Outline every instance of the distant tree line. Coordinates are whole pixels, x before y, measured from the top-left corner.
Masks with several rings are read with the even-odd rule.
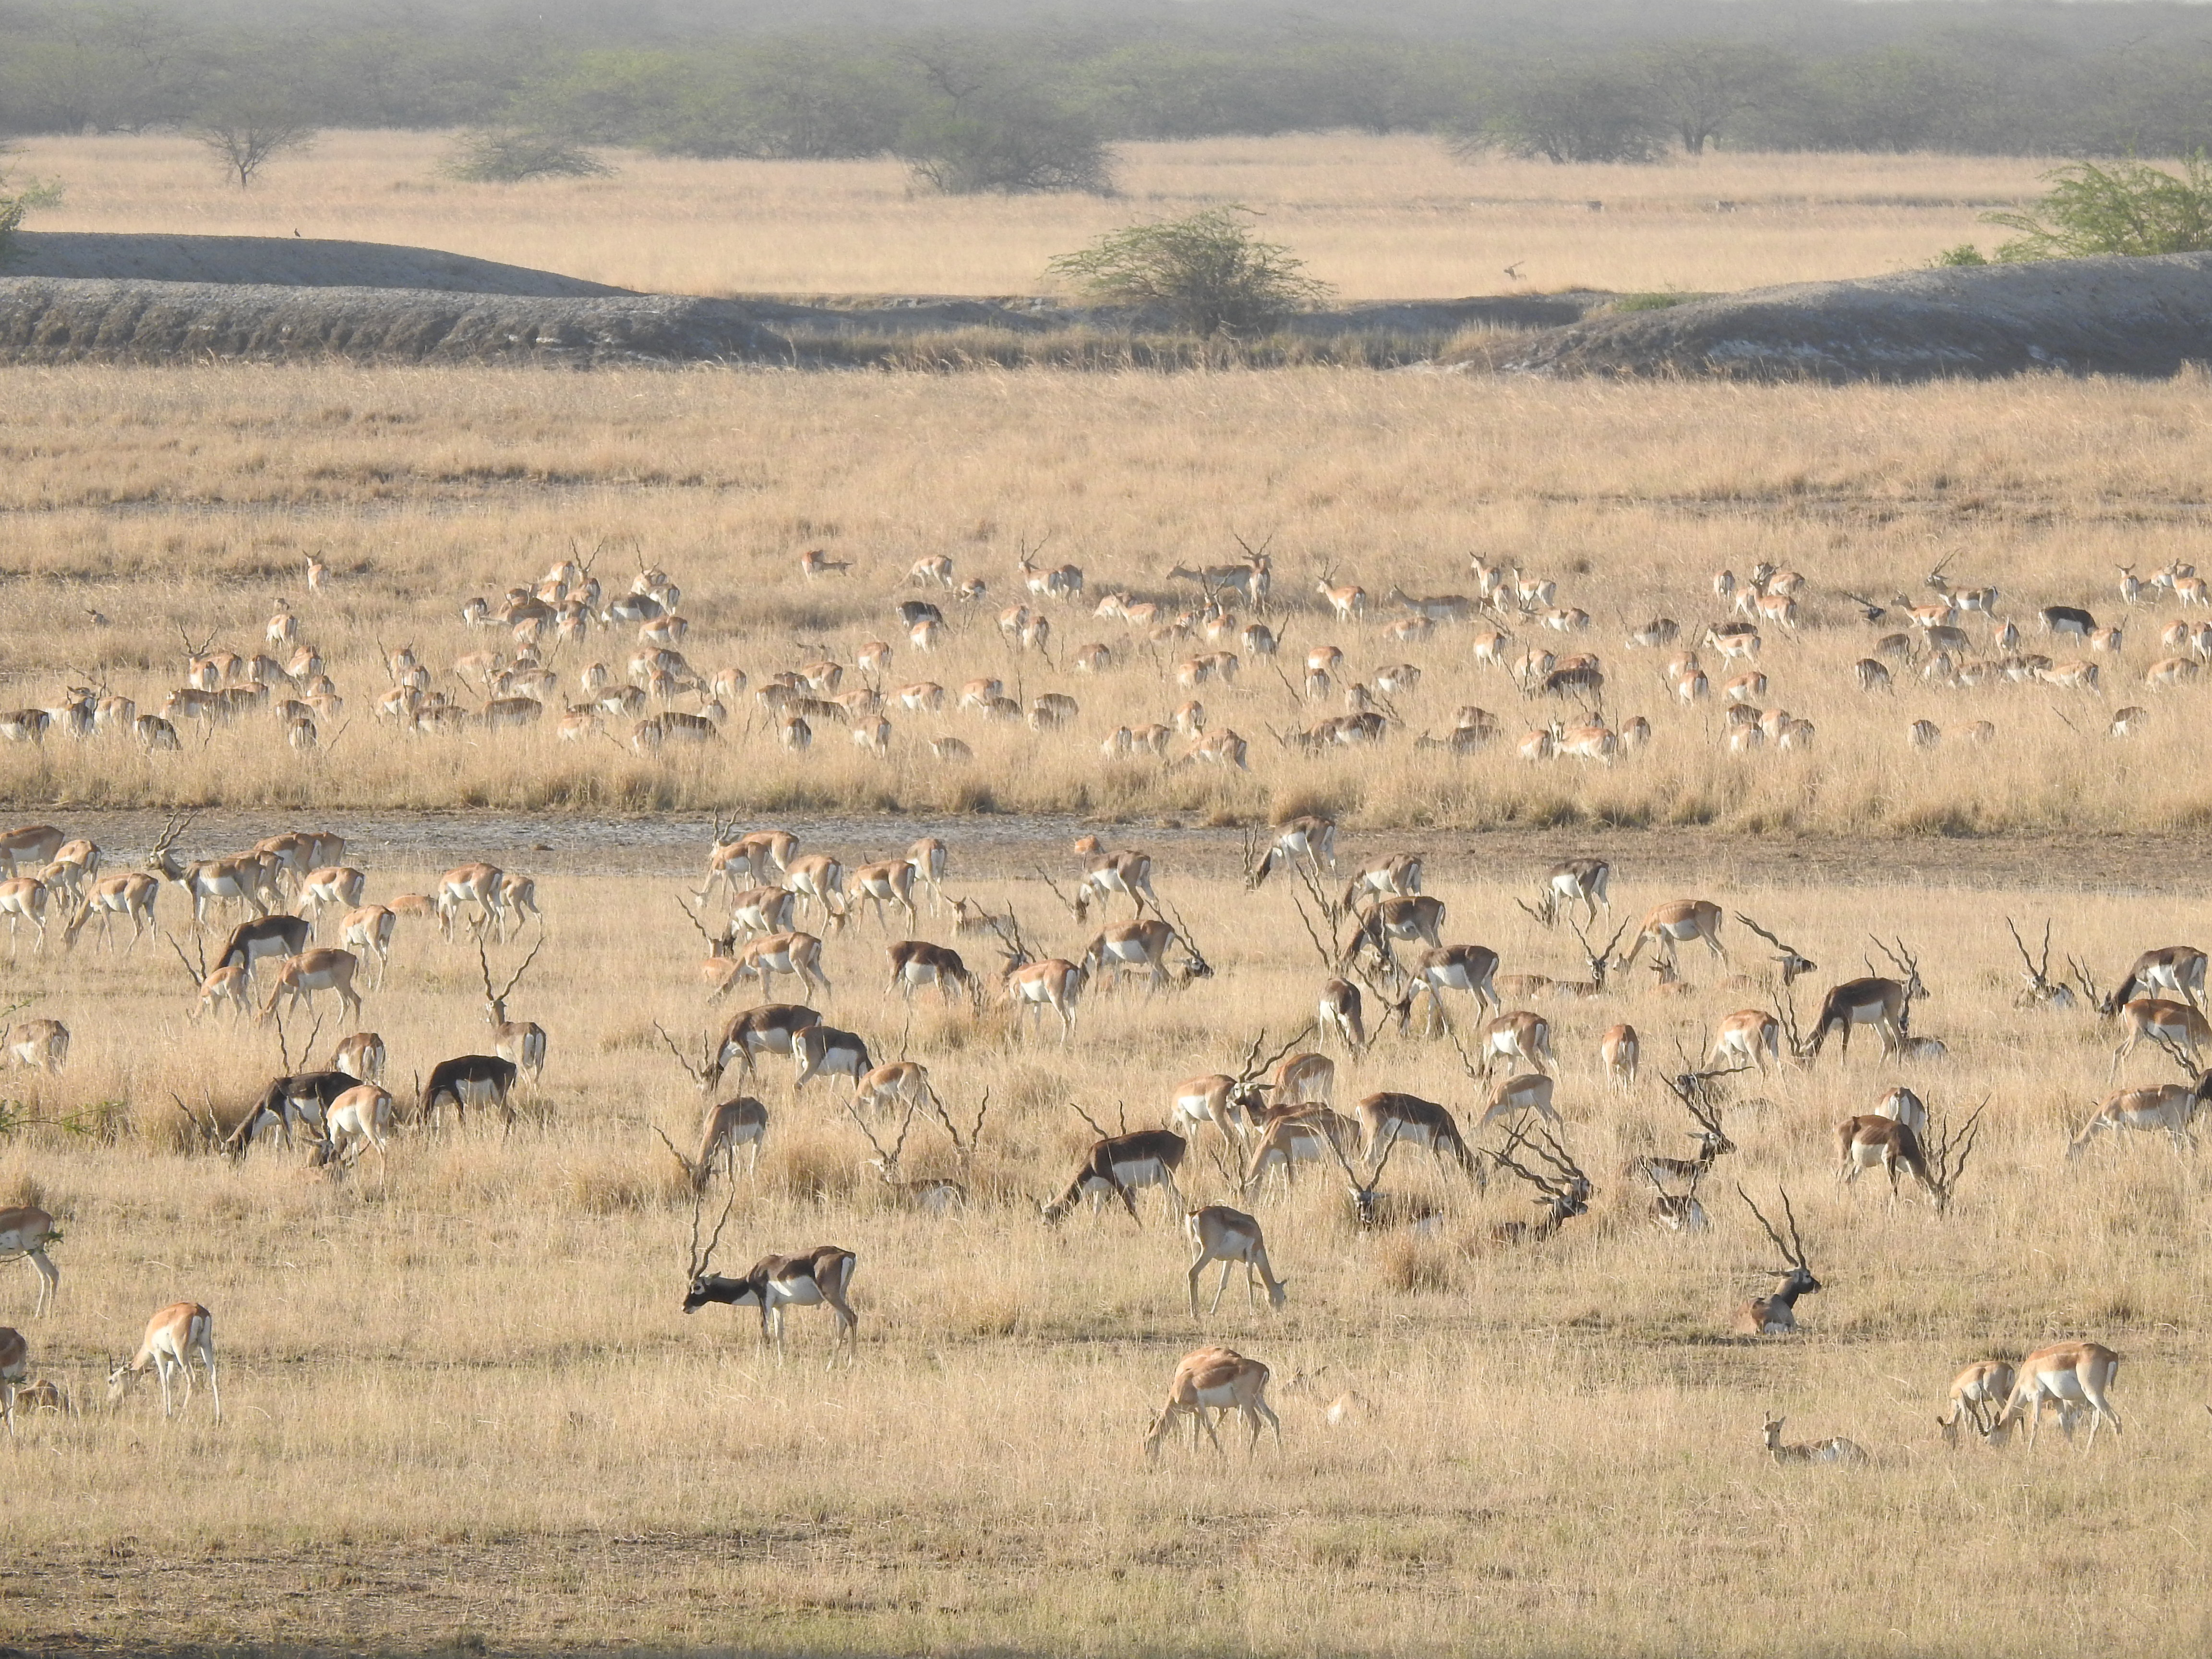
[[[1104,188],[1113,142],[1340,129],[1437,134],[1466,153],[1492,150],[1565,161],[1640,161],[1711,149],[1926,150],[2088,157],[2212,151],[2212,15],[2147,6],[2155,27],[2089,37],[2049,9],[1997,5],[1777,8],[1792,17],[1847,16],[1849,29],[1788,36],[1720,26],[1768,8],[1681,9],[1706,34],[1503,28],[1414,40],[1338,21],[1233,31],[1144,14],[1140,27],[861,27],[751,33],[580,22],[581,12],[412,11],[404,27],[380,11],[0,3],[0,132],[130,131],[213,125],[474,127],[519,142],[623,146],[680,155],[821,159],[898,155],[946,190]],[[2112,4],[2057,12],[2119,14],[2137,9]]]

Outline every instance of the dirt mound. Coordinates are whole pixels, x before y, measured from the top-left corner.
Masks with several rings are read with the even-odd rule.
[[[1680,304],[1666,309],[1601,314],[1498,353],[1496,368],[1552,375],[1663,376],[1841,381],[1990,377],[2037,371],[2169,376],[2188,363],[2212,362],[2212,253],[2141,258],[2109,258],[1927,270],[1857,281],[1793,285]]]
[[[109,279],[200,283],[398,289],[560,298],[611,296],[630,292],[557,274],[425,248],[356,241],[274,237],[19,232],[5,276]]]
[[[810,296],[803,302],[763,297],[728,300],[641,295],[560,275],[416,247],[361,242],[258,237],[25,233],[0,279],[0,362],[169,361],[185,356],[282,360],[336,356],[366,361],[533,361],[588,366],[620,361],[737,361],[768,357],[790,365],[830,367],[890,357],[903,343],[958,335],[1081,337],[1175,333],[1173,319],[1137,310],[1083,308],[1039,298]],[[1580,294],[1370,303],[1290,319],[1282,332],[1307,339],[1376,338],[1417,355],[1432,354],[1468,326],[1527,330],[1574,322],[1611,295]]]
[[[166,362],[226,358],[270,361],[341,359],[375,362],[507,362],[589,367],[623,362],[789,360],[790,343],[742,304],[645,295],[570,300],[414,289],[16,278],[0,281],[0,362]]]

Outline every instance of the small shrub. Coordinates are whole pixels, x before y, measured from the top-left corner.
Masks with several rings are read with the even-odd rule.
[[[537,179],[611,176],[617,169],[569,138],[555,133],[484,128],[463,134],[454,153],[440,167],[445,176],[467,182],[516,183]]]
[[[1669,290],[1666,292],[1624,295],[1613,303],[1612,309],[1617,313],[1636,313],[1663,310],[1711,297],[1703,294]]]
[[[1998,259],[2009,262],[2108,255],[2142,256],[2212,250],[2212,163],[2201,150],[2186,159],[2179,175],[2134,161],[2103,167],[2086,162],[2063,167],[2045,175],[2053,186],[2031,212],[1984,214],[1983,222],[2021,233],[1997,250]]]
[[[1984,266],[1991,263],[1973,243],[1964,243],[1938,253],[1930,263],[1931,268],[1966,267]]]
[[[1302,263],[1280,245],[1260,240],[1242,217],[1250,210],[1232,204],[1171,220],[1128,227],[1102,237],[1082,251],[1054,258],[1047,268],[1051,275],[1070,280],[1097,303],[1160,308],[1170,313],[1182,326],[1201,335],[1246,336],[1262,331],[1292,313],[1313,307],[1332,293],[1328,285],[1302,275]]]

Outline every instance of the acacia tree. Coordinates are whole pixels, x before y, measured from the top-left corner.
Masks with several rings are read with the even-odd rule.
[[[1111,194],[1110,155],[1097,124],[1087,112],[1062,102],[1002,60],[957,41],[936,40],[909,46],[904,55],[927,89],[922,106],[909,118],[896,146],[897,152],[924,180],[948,193],[1074,191]]]
[[[1664,149],[1664,129],[1644,80],[1631,70],[1610,64],[1561,68],[1547,64],[1512,76],[1496,89],[1481,119],[1453,136],[1455,151],[1468,156],[1494,149],[1528,158],[1540,157],[1556,162],[1648,162],[1657,159]]]
[[[1772,49],[1725,41],[1687,40],[1658,45],[1637,54],[1636,63],[1648,94],[1648,113],[1670,129],[1689,155],[1699,155],[1741,115],[1771,106],[1786,94],[1795,68],[1791,58]]]
[[[278,154],[310,148],[319,132],[311,120],[289,102],[273,98],[243,94],[210,106],[190,127],[193,137],[218,160],[227,174],[244,188],[249,187],[267,163]]]
[[[1181,325],[1200,334],[1248,335],[1262,331],[1291,313],[1312,307],[1331,294],[1328,285],[1303,275],[1303,263],[1280,245],[1260,240],[1243,217],[1250,210],[1233,204],[1174,220],[1131,226],[1101,237],[1086,249],[1050,261],[1049,274],[1071,280],[1088,296],[1099,303],[1158,307],[1170,313]]]

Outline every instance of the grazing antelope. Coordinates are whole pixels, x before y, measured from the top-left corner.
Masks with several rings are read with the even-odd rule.
[[[732,898],[730,913],[731,932],[764,935],[788,933],[793,929],[796,915],[797,896],[787,888],[759,885],[739,891]]]
[[[717,1158],[723,1159],[726,1172],[733,1180],[735,1152],[741,1145],[748,1150],[748,1173],[757,1173],[758,1155],[769,1125],[769,1111],[762,1102],[750,1096],[741,1096],[707,1107],[702,1114],[697,1150],[690,1165],[695,1186],[703,1187]]]
[[[941,1109],[932,1087],[927,1066],[913,1061],[898,1061],[875,1066],[857,1078],[850,1109],[855,1112],[872,1110],[888,1115],[898,1109],[909,1118],[915,1110],[934,1111]]]
[[[1493,1086],[1486,1109],[1478,1123],[1478,1131],[1498,1121],[1515,1121],[1525,1113],[1534,1112],[1557,1126],[1564,1123],[1553,1102],[1556,1086],[1554,1079],[1542,1073],[1526,1073],[1509,1077]]]
[[[1365,1048],[1367,1040],[1363,1020],[1363,1000],[1358,988],[1348,980],[1334,976],[1325,982],[1317,1004],[1316,1018],[1321,1036],[1334,1036],[1351,1053],[1357,1054]]]
[[[165,1419],[172,1415],[171,1379],[173,1372],[182,1377],[185,1395],[179,1409],[188,1410],[194,1387],[190,1359],[197,1354],[204,1367],[216,1422],[222,1421],[222,1408],[212,1342],[212,1319],[206,1307],[184,1301],[164,1308],[153,1314],[137,1352],[128,1363],[112,1364],[108,1376],[110,1405],[120,1401],[131,1383],[152,1364],[161,1382]]]
[[[769,1112],[763,1103],[750,1096],[740,1096],[702,1108],[696,1153],[687,1158],[656,1126],[653,1126],[676,1159],[696,1194],[702,1191],[710,1180],[717,1158],[723,1161],[726,1172],[733,1181],[735,1151],[740,1144],[749,1149],[749,1173],[757,1171],[758,1154],[769,1122]],[[657,1021],[654,1028],[675,1060],[698,1085],[701,1094],[711,1097],[720,1073],[710,1046],[702,1054],[701,1062],[695,1065]]]
[[[340,922],[339,944],[364,959],[374,957],[376,966],[374,985],[380,988],[388,966],[390,948],[396,927],[397,914],[392,908],[381,905],[368,905],[349,911]]]
[[[1412,996],[1425,995],[1437,1021],[1445,1024],[1441,995],[1446,990],[1458,991],[1473,997],[1478,1012],[1485,1007],[1503,1011],[1503,1001],[1493,979],[1500,960],[1497,952],[1479,944],[1425,949],[1414,959],[1410,973]]]
[[[1739,1185],[1737,1191],[1784,1258],[1784,1267],[1777,1272],[1781,1282],[1770,1295],[1743,1303],[1735,1311],[1735,1328],[1741,1333],[1753,1334],[1793,1334],[1797,1328],[1794,1315],[1795,1304],[1805,1294],[1818,1293],[1823,1287],[1810,1269],[1806,1253],[1785,1189],[1780,1194],[1791,1235],[1788,1244]]]
[[[1882,1168],[1889,1178],[1893,1200],[1896,1197],[1900,1173],[1909,1173],[1932,1195],[1939,1190],[1931,1177],[1917,1133],[1905,1122],[1879,1115],[1855,1115],[1838,1127],[1838,1182],[1851,1185],[1866,1169]]]
[[[896,988],[910,1005],[915,990],[935,983],[949,1007],[956,987],[975,998],[980,995],[981,983],[955,951],[925,942],[910,940],[891,944],[887,951],[891,972],[888,989]]]
[[[1765,1010],[1748,1009],[1732,1013],[1721,1021],[1708,1054],[1708,1063],[1723,1062],[1731,1069],[1754,1065],[1762,1073],[1766,1071],[1768,1059],[1779,1060],[1780,1022]]]
[[[857,1091],[874,1064],[865,1040],[857,1035],[817,1023],[796,1033],[792,1040],[792,1054],[795,1063],[794,1095],[814,1078],[833,1075],[848,1076]]]
[[[377,1085],[363,1082],[330,1102],[324,1114],[324,1138],[315,1162],[349,1168],[368,1146],[377,1151],[380,1170],[386,1168],[386,1146],[393,1119],[392,1094]]]
[[[1785,1419],[1770,1414],[1765,1418],[1762,1432],[1764,1447],[1776,1463],[1839,1463],[1856,1467],[1870,1462],[1869,1454],[1854,1442],[1838,1436],[1812,1443],[1784,1443],[1779,1436]]]
[[[716,820],[714,843],[709,852],[707,884],[697,896],[703,899],[718,880],[726,886],[734,898],[738,894],[738,872],[745,870],[755,889],[766,888],[769,882],[769,866],[772,863],[779,873],[786,871],[798,853],[799,838],[787,830],[758,830],[726,841],[725,836],[735,825],[725,826]]]
[[[2093,1415],[2087,1449],[2093,1449],[2098,1427],[2108,1421],[2118,1436],[2123,1429],[2106,1395],[2116,1375],[2119,1355],[2095,1342],[2071,1341],[2049,1346],[2030,1353],[2020,1363],[2011,1397],[1990,1429],[1990,1437],[2027,1419],[2030,1447],[2034,1445],[2044,1404],[2057,1405],[2070,1433],[2070,1408],[2087,1407]]]
[[[2160,1047],[2177,1051],[2194,1066],[2198,1061],[2202,1045],[2212,1041],[2212,1024],[2201,1012],[2185,1003],[2140,996],[2124,1005],[2118,1012],[2125,1034],[2114,1052],[2111,1072],[2116,1079],[2124,1060],[2146,1039]]]
[[[439,878],[433,894],[443,932],[449,939],[453,935],[453,921],[466,906],[474,905],[477,913],[471,923],[471,933],[479,938],[496,923],[501,913],[504,872],[495,866],[480,862],[452,868]]]
[[[757,1261],[743,1278],[733,1279],[706,1272],[714,1244],[710,1241],[706,1256],[696,1256],[682,1309],[687,1315],[712,1303],[737,1307],[757,1306],[761,1313],[761,1340],[774,1341],[780,1364],[784,1355],[784,1310],[787,1307],[826,1305],[833,1311],[834,1330],[829,1364],[834,1368],[840,1347],[845,1350],[848,1364],[857,1360],[857,1317],[847,1298],[857,1258],[851,1250],[825,1245],[798,1255],[768,1255]]]
[[[22,874],[21,866],[27,863],[43,867],[52,862],[69,839],[63,831],[50,825],[22,826],[0,835],[0,871],[11,878]]]
[[[2017,1371],[2013,1364],[2001,1359],[1984,1359],[1966,1366],[1954,1379],[1949,1389],[1946,1413],[1936,1419],[1946,1445],[1957,1445],[1960,1426],[1969,1426],[1986,1439],[1995,1418],[2002,1413],[2014,1389]]]
[[[312,946],[313,926],[307,918],[280,913],[274,914],[236,925],[227,938],[218,957],[218,968],[241,967],[250,978],[254,963],[265,957],[295,958]]]
[[[763,996],[774,996],[775,977],[787,975],[799,979],[804,997],[810,999],[817,985],[825,996],[835,994],[819,964],[823,942],[818,936],[803,932],[789,931],[752,939],[706,964],[708,979],[715,987],[708,1000],[718,1000],[742,981],[751,978],[760,984]]]
[[[518,933],[526,918],[538,921],[542,927],[544,917],[537,901],[534,878],[514,872],[504,872],[501,879],[498,933],[499,942],[505,943],[510,926]]]
[[[799,1034],[820,1024],[821,1016],[816,1010],[804,1006],[768,1003],[737,1013],[727,1022],[713,1060],[701,1083],[702,1091],[713,1089],[733,1060],[738,1065],[741,1076],[750,1073],[756,1055],[765,1053],[793,1055]]]
[[[1056,1224],[1087,1196],[1096,1214],[1109,1197],[1119,1197],[1133,1221],[1140,1221],[1133,1196],[1139,1188],[1160,1186],[1173,1214],[1187,1212],[1174,1179],[1188,1147],[1185,1138],[1171,1130],[1161,1129],[1101,1136],[1090,1148],[1081,1166],[1060,1198],[1039,1206],[1047,1224]]]
[[[1481,1032],[1482,1069],[1486,1078],[1492,1065],[1501,1060],[1548,1073],[1553,1062],[1550,1023],[1544,1016],[1524,1011],[1499,1016],[1489,1021]]]
[[[1600,1038],[1599,1050],[1601,1064],[1611,1082],[1623,1090],[1632,1089],[1637,1079],[1640,1054],[1640,1039],[1634,1026],[1624,1024],[1608,1027]]]
[[[1647,945],[1654,945],[1662,958],[1671,963],[1676,962],[1677,945],[1694,940],[1702,941],[1717,957],[1727,962],[1729,954],[1718,938],[1723,913],[1719,905],[1705,900],[1678,900],[1657,906],[1645,915],[1636,939],[1619,965],[1624,974],[1632,967]]]
[[[872,903],[881,928],[889,932],[884,907],[888,902],[903,910],[909,927],[918,926],[918,915],[911,901],[911,890],[916,877],[915,866],[908,858],[901,858],[858,866],[852,872],[842,898],[842,906],[848,915],[856,915],[863,904]]]
[[[0,1258],[20,1257],[28,1261],[39,1283],[35,1296],[33,1317],[43,1317],[49,1310],[58,1287],[60,1274],[47,1254],[48,1247],[60,1241],[61,1235],[50,1213],[32,1206],[0,1209]]]
[[[0,1048],[12,1064],[53,1074],[58,1073],[64,1067],[71,1040],[68,1028],[59,1021],[50,1018],[35,1019],[0,1029]]]
[[[1353,1110],[1364,1138],[1363,1156],[1372,1158],[1388,1143],[1400,1142],[1427,1148],[1440,1168],[1448,1153],[1468,1176],[1478,1175],[1479,1167],[1449,1108],[1410,1094],[1387,1091],[1370,1095],[1358,1103]]]
[[[1281,1168],[1286,1186],[1293,1182],[1297,1164],[1304,1161],[1316,1162],[1331,1154],[1340,1156],[1346,1147],[1356,1147],[1360,1138],[1358,1127],[1351,1120],[1322,1105],[1288,1104],[1267,1109],[1258,1119],[1259,1137],[1238,1183],[1242,1192],[1257,1189],[1273,1170]]]
[[[1025,1031],[1031,1018],[1041,1022],[1044,1010],[1049,1007],[1062,1021],[1062,1047],[1071,1042],[1076,1024],[1078,1000],[1083,981],[1083,969],[1077,964],[1057,957],[1038,962],[1010,961],[1000,979],[1006,997],[1017,1010],[1017,1020]]]
[[[1911,1001],[1924,994],[1915,959],[1906,951],[1898,963],[1907,972],[1905,981],[1880,976],[1853,980],[1834,986],[1823,1000],[1808,1052],[1817,1057],[1831,1031],[1841,1032],[1841,1050],[1846,1056],[1852,1028],[1860,1024],[1874,1024],[1881,1040],[1885,1056],[1903,1052]]]
[[[74,905],[82,902],[84,882],[97,875],[102,858],[101,849],[93,842],[82,838],[70,841],[58,849],[41,877],[52,890]]]
[[[41,878],[17,878],[0,882],[0,915],[4,915],[9,923],[11,963],[15,960],[18,922],[30,926],[35,932],[34,954],[44,954],[46,940],[46,914],[49,890]]]
[[[1277,835],[1250,871],[1247,885],[1255,887],[1263,883],[1274,870],[1304,861],[1317,873],[1324,866],[1333,872],[1337,866],[1334,845],[1336,825],[1334,819],[1308,815],[1290,819],[1278,828]]]
[[[366,872],[354,866],[333,866],[313,869],[301,878],[300,889],[301,916],[312,921],[319,918],[323,908],[337,905],[349,909],[360,907],[366,884]]]
[[[2038,613],[2039,631],[2053,635],[2070,635],[2084,638],[2097,627],[2097,623],[2093,614],[2081,608],[2061,605],[2041,607]]]
[[[1113,969],[1116,984],[1123,973],[1141,967],[1146,973],[1148,996],[1171,981],[1187,985],[1195,979],[1212,975],[1210,964],[1170,923],[1156,919],[1112,925],[1092,937],[1078,963],[1086,981]],[[1185,957],[1171,975],[1166,962],[1167,949],[1175,943],[1182,945]]]
[[[786,885],[795,896],[798,916],[803,921],[810,902],[820,908],[826,921],[834,917],[841,922],[844,917],[842,896],[844,866],[833,854],[817,854],[796,858],[785,869]],[[911,866],[906,866],[910,881]]]
[[[1159,1448],[1179,1419],[1188,1416],[1194,1422],[1193,1447],[1195,1451],[1198,1431],[1202,1430],[1218,1451],[1224,1450],[1206,1413],[1237,1411],[1251,1431],[1247,1455],[1255,1454],[1263,1425],[1272,1425],[1280,1449],[1280,1420],[1265,1401],[1264,1391],[1272,1373],[1267,1366],[1223,1347],[1208,1347],[1193,1351],[1179,1362],[1170,1383],[1168,1399],[1145,1433],[1144,1443],[1147,1462],[1157,1462]]]
[[[941,885],[947,869],[948,850],[945,842],[935,837],[927,837],[916,841],[908,848],[904,856],[913,872],[913,879],[927,890],[933,916],[939,913],[944,896]]]
[[[1594,926],[1600,905],[1610,913],[1609,884],[1611,868],[1609,862],[1601,858],[1577,858],[1555,865],[1547,872],[1538,906],[1532,913],[1548,927],[1571,908],[1581,907],[1586,921]]]
[[[498,1105],[510,1127],[515,1115],[509,1103],[518,1071],[514,1062],[499,1056],[469,1054],[441,1060],[434,1066],[421,1091],[418,1103],[419,1115],[425,1121],[435,1119],[444,1103],[452,1103],[459,1120],[465,1121],[465,1110],[471,1106]]]
[[[1187,1273],[1193,1321],[1199,1318],[1198,1302],[1200,1276],[1211,1262],[1221,1263],[1221,1274],[1207,1317],[1216,1316],[1234,1265],[1241,1261],[1247,1272],[1248,1306],[1256,1306],[1258,1286],[1264,1285],[1271,1310],[1279,1310],[1286,1304],[1287,1280],[1277,1279],[1271,1267],[1260,1222],[1249,1214],[1219,1204],[1186,1212],[1185,1227],[1197,1254]]]
[[[2109,1096],[2068,1146],[2067,1160],[2077,1158],[2096,1134],[2123,1130],[2166,1131],[2178,1152],[2193,1146],[2193,1119],[2212,1098],[2212,1072],[2193,1085],[2169,1084],[2120,1091]]]
[[[1905,1125],[1918,1134],[1925,1133],[1928,1127],[1928,1113],[1924,1103],[1910,1087],[1899,1085],[1890,1089],[1877,1103],[1875,1115]]]
[[[1373,950],[1378,957],[1389,957],[1391,941],[1410,942],[1418,939],[1433,949],[1442,949],[1441,930],[1448,912],[1443,900],[1429,895],[1364,896],[1352,911],[1358,927],[1343,959],[1349,963],[1363,950]]]
[[[343,1039],[334,1049],[332,1067],[365,1083],[380,1082],[386,1068],[387,1058],[386,1045],[378,1033],[357,1032]]]
[[[2155,990],[2171,990],[2195,1007],[2203,1008],[2208,956],[2198,949],[2184,945],[2147,950],[2135,960],[2114,992],[2100,1000],[2100,1013],[2110,1018],[2135,1000]]]
[[[264,1024],[274,1021],[280,1000],[295,1009],[304,1004],[312,1007],[312,994],[323,990],[335,991],[343,1011],[357,1019],[362,1012],[362,1000],[352,986],[359,959],[349,951],[331,947],[316,947],[283,961],[260,1014]]]

